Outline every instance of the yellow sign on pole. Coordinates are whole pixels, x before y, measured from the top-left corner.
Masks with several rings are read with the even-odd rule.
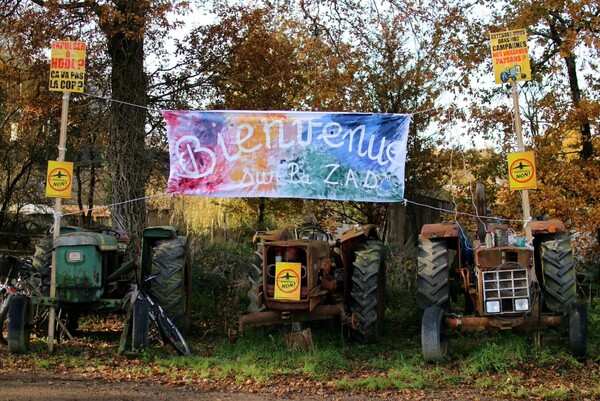
[[[86,43],[75,41],[53,41],[51,49],[51,61],[49,87],[49,91],[74,92],[82,93],[84,89],[86,50]]]
[[[537,189],[534,151],[527,151],[525,152],[520,152],[508,154],[509,181],[511,190],[518,190]]]
[[[498,84],[508,83],[510,81],[525,81],[531,79],[531,72],[528,53],[527,35],[525,29],[519,29],[500,32],[490,33],[491,48],[492,52],[495,81]]]
[[[73,163],[71,162],[48,161],[48,166],[46,184],[46,197],[63,198],[70,198],[71,196],[73,169]]]
[[[276,262],[275,290],[274,299],[300,300],[301,263],[293,262]]]

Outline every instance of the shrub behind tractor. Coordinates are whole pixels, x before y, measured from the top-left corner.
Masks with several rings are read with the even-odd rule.
[[[248,279],[249,285],[248,294],[249,302],[248,313],[241,317],[239,327],[240,335],[249,327],[291,323],[313,320],[336,318],[342,323],[347,323],[353,336],[364,342],[374,342],[380,337],[383,321],[385,274],[382,243],[378,240],[375,225],[367,225],[346,231],[338,241],[330,234],[317,227],[306,227],[298,231],[296,239],[288,239],[285,231],[274,231],[259,233],[255,236],[256,252]]]
[[[453,329],[465,332],[527,330],[532,332],[538,342],[540,332],[552,328],[562,329],[568,333],[570,350],[575,357],[584,357],[587,350],[587,310],[585,305],[576,304],[576,274],[570,238],[563,223],[557,220],[539,221],[530,221],[534,241],[527,245],[525,238],[509,237],[509,227],[501,224],[488,224],[485,215],[485,199],[483,186],[477,186],[478,238],[472,245],[460,225],[455,222],[423,225],[419,239],[418,303],[422,312],[422,345],[424,360],[431,362],[442,361],[447,349],[447,331]]]

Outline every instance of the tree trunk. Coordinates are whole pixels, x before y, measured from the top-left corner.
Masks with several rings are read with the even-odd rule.
[[[108,38],[108,50],[112,64],[112,75],[111,80],[113,101],[110,110],[110,125],[108,159],[111,170],[113,201],[111,212],[113,227],[124,230],[129,233],[135,249],[139,247],[142,231],[146,223],[146,215],[145,192],[149,169],[145,143],[145,130],[147,98],[147,77],[144,70],[144,34],[145,16],[141,10],[137,1],[125,0],[115,2],[115,6],[124,18],[114,19],[103,28]]]
[[[266,203],[266,199],[261,197],[260,199],[259,197],[258,214],[257,221],[258,229],[261,230],[265,229],[265,215]]]
[[[398,202],[390,205],[388,210],[387,233],[387,243],[391,245],[395,245],[399,247],[403,246],[406,240],[406,206],[402,203]]]
[[[581,140],[582,148],[580,152],[582,159],[587,160],[593,156],[594,149],[591,140],[592,137],[590,121],[585,112],[582,113],[580,106],[581,96],[581,91],[578,82],[576,66],[576,58],[573,54],[564,58],[567,70],[571,94],[575,110],[578,114],[579,123],[579,127],[581,135]]]

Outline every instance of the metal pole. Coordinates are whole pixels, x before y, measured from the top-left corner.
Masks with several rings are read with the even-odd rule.
[[[64,91],[62,99],[62,104],[61,121],[57,161],[61,162],[65,160],[67,130],[69,101],[70,97],[70,92]],[[55,326],[56,314],[54,306],[51,304],[49,312],[48,343],[48,348],[49,352],[53,352],[54,348]],[[55,200],[54,227],[53,232],[53,240],[57,239],[60,233],[61,221],[61,213],[62,199],[57,197]],[[51,270],[50,295],[51,300],[56,298],[56,252],[53,246]]]
[[[513,99],[515,129],[517,136],[518,151],[521,152],[525,151],[523,142],[519,102],[519,96],[518,87],[516,81],[512,81],[511,84]],[[526,238],[529,244],[533,239],[530,221],[531,217],[528,190],[521,190],[522,204],[523,214],[525,222],[525,226],[524,226]]]

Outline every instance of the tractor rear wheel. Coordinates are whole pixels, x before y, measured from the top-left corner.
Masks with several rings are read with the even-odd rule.
[[[28,352],[30,337],[30,326],[28,320],[28,312],[29,298],[23,294],[15,294],[10,301],[10,307],[8,313],[8,349],[11,354],[23,354]]]
[[[247,294],[249,302],[248,308],[248,312],[252,313],[262,311],[261,307],[262,303],[260,299],[263,282],[263,247],[262,243],[258,243],[255,251],[253,260],[250,267],[250,271],[248,277],[248,290]]]
[[[577,293],[576,286],[576,273],[570,237],[565,234],[561,234],[552,239],[545,241],[540,244],[540,254],[541,262],[544,278],[544,298],[546,306],[553,312],[567,312],[569,305],[575,301]]]
[[[569,347],[570,351],[575,358],[585,358],[587,354],[588,321],[587,320],[587,306],[583,304],[571,304],[569,308],[568,318],[569,325],[568,329],[569,339]]]
[[[151,282],[149,292],[170,318],[181,331],[186,332],[190,329],[191,323],[191,263],[187,243],[187,239],[184,235],[157,241],[152,250],[152,265],[150,274],[156,276]]]
[[[372,343],[377,341],[380,337],[383,326],[383,307],[385,289],[383,255],[383,244],[378,241],[369,241],[357,248],[355,260],[353,264],[354,268],[352,279],[351,304],[351,312],[354,319],[354,325],[352,333],[357,339],[366,343]]]
[[[422,320],[421,335],[422,351],[424,360],[428,363],[434,363],[442,361],[447,352],[448,342],[445,336],[444,316],[445,312],[443,308],[439,306],[430,306],[424,310]]]
[[[420,309],[423,311],[432,306],[439,306],[444,310],[448,310],[449,306],[449,270],[450,272],[448,247],[446,240],[433,240],[420,238],[418,246],[418,301]]]

